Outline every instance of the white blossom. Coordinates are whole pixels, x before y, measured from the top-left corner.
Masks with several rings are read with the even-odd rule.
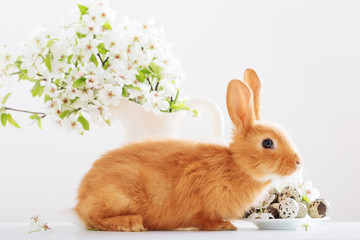
[[[80,89],[78,89],[78,95],[81,100],[82,101],[86,103],[90,101],[94,98],[94,91],[91,89],[89,89],[85,87],[84,87]]]
[[[105,84],[103,88],[99,92],[99,99],[106,105],[118,105],[122,92],[122,88],[118,86],[114,86],[109,84]]]
[[[86,80],[86,87],[89,88],[93,88],[100,89],[102,86],[103,79],[100,77],[96,75],[87,75]]]
[[[144,108],[148,111],[152,111],[156,114],[160,115],[162,110],[163,112],[169,108],[169,102],[164,100],[163,99],[162,95],[154,92],[150,92],[146,97],[147,102],[144,104]]]
[[[66,41],[63,42],[65,43],[61,42],[55,42],[52,46],[53,59],[59,61],[65,61],[66,63],[67,58],[69,55],[69,49],[66,43]]]
[[[314,189],[311,181],[306,181],[302,183],[300,188],[302,192],[303,195],[307,196],[310,202],[314,200],[320,196],[320,193],[318,189],[315,188]]]
[[[69,86],[67,86],[66,89],[66,93],[67,97],[71,100],[75,99],[78,95],[77,92],[78,94],[78,90],[76,88]]]
[[[88,58],[89,60],[92,54],[97,55],[98,51],[97,47],[99,43],[98,40],[95,39],[91,37],[87,37],[80,40],[80,46],[83,51],[85,59],[85,61],[88,61]]]
[[[81,133],[83,132],[83,129],[81,124],[77,119],[76,115],[70,115],[69,117],[64,120],[64,125],[66,129],[70,132],[74,132]]]
[[[96,66],[93,62],[89,62],[88,64],[87,62],[86,70],[87,74],[92,75],[100,75],[104,70],[102,68],[96,67]]]

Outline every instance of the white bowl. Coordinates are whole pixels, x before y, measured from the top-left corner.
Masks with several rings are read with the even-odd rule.
[[[299,218],[281,219],[242,219],[242,220],[250,222],[256,225],[259,229],[268,230],[295,230],[303,226],[304,225],[309,225],[311,228],[323,221],[326,221],[330,219],[329,217],[321,218],[314,218],[307,217],[303,218]]]

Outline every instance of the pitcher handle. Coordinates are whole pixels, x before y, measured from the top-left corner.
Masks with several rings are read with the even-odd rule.
[[[203,110],[209,113],[210,117],[211,125],[211,136],[212,140],[218,141],[221,142],[223,141],[224,133],[224,121],[222,113],[218,105],[210,99],[205,97],[199,96],[195,96],[193,97],[192,97],[186,102],[188,106],[192,109]]]

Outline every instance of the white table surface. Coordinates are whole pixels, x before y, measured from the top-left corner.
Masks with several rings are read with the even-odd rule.
[[[239,229],[235,231],[209,232],[185,231],[152,231],[136,233],[89,231],[75,225],[68,223],[49,224],[53,230],[48,232],[28,233],[29,229],[26,223],[0,223],[0,240],[7,240],[43,239],[60,240],[83,239],[138,239],[171,240],[184,239],[188,240],[195,239],[217,240],[226,239],[237,239],[241,240],[246,239],[277,239],[275,240],[285,239],[360,239],[360,222],[334,222],[330,221],[321,223],[318,227],[306,231],[302,228],[297,230],[259,230],[251,223],[240,221],[235,221],[234,223]]]

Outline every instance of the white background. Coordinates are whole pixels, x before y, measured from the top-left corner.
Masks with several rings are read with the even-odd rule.
[[[360,165],[359,139],[360,133],[359,91],[360,81],[360,2],[354,1],[200,1],[130,0],[116,1],[109,1],[112,8],[117,11],[118,19],[125,15],[131,19],[143,22],[150,18],[155,18],[157,26],[164,26],[168,40],[175,43],[174,50],[187,72],[187,78],[183,85],[183,93],[190,95],[200,94],[211,98],[220,106],[225,118],[225,140],[230,141],[231,124],[226,110],[225,99],[226,83],[233,78],[242,78],[243,71],[248,67],[256,69],[263,83],[262,110],[264,119],[277,122],[286,128],[301,152],[304,160],[305,178],[311,179],[313,183],[330,202],[332,207],[331,218],[335,220],[360,220],[360,209],[357,205],[359,201]],[[0,222],[26,222],[33,214],[39,214],[48,221],[66,221],[66,217],[59,215],[59,211],[74,206],[77,187],[82,177],[101,154],[122,144],[124,131],[120,123],[104,129],[93,127],[91,132],[83,136],[56,130],[49,126],[44,130],[39,130],[34,126],[27,126],[28,121],[20,115],[15,115],[23,127],[20,131],[12,127],[0,128]],[[20,42],[26,40],[37,26],[41,25],[50,30],[59,26],[61,16],[70,16],[69,11],[76,5],[76,1],[65,0],[59,1],[37,0],[29,1],[13,0],[1,2],[0,15],[0,42],[8,44],[12,50],[16,50]],[[11,106],[36,110],[41,110],[41,104],[32,100],[26,86],[21,83],[8,103]],[[208,136],[209,124],[206,115],[200,120],[188,119],[182,129],[186,138],[200,138]]]

